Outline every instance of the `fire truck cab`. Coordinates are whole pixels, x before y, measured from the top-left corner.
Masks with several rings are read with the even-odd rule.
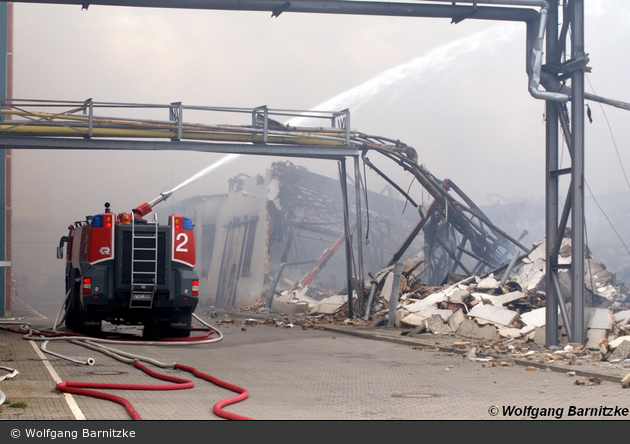
[[[170,215],[167,225],[159,226],[155,213],[153,223],[142,218],[152,209],[146,204],[136,207],[132,213],[122,213],[117,215],[110,211],[110,204],[105,202],[105,211],[70,225],[68,235],[61,238],[57,252],[57,258],[63,258],[63,248],[66,244],[65,278],[66,298],[64,303],[65,313],[65,326],[74,332],[90,335],[100,335],[102,320],[117,325],[144,325],[143,337],[150,340],[173,337],[186,337],[190,336],[192,315],[198,303],[199,280],[194,270],[196,257],[193,224],[191,219],[178,215]]]

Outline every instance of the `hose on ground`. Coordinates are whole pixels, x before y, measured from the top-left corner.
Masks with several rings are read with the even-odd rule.
[[[249,394],[247,390],[238,386],[220,380],[210,375],[200,372],[195,368],[179,364],[176,364],[175,368],[178,369],[190,372],[197,377],[203,379],[221,387],[225,388],[238,393],[239,395],[226,399],[217,403],[213,406],[213,411],[216,415],[226,419],[241,420],[250,420],[254,418],[250,418],[221,410],[226,406],[239,402],[248,398]]]
[[[133,365],[153,377],[162,380],[175,383],[173,384],[160,384],[156,385],[140,384],[122,384],[102,383],[74,382],[64,381],[57,384],[56,388],[61,391],[68,393],[88,396],[112,401],[123,405],[134,421],[143,419],[129,401],[121,397],[106,393],[94,391],[93,389],[128,390],[174,390],[189,389],[194,387],[194,383],[189,380],[159,373],[152,370],[135,359]]]
[[[96,338],[74,333],[66,333],[57,331],[59,315],[56,320],[53,329],[41,331],[31,329],[29,323],[17,322],[10,323],[20,328],[2,327],[9,331],[23,334],[24,339],[35,341],[44,341],[40,349],[46,353],[79,364],[93,365],[95,361],[92,357],[84,361],[53,352],[47,349],[47,345],[50,341],[59,340],[66,340],[76,345],[80,345],[107,355],[122,362],[131,364],[153,377],[175,383],[166,385],[116,384],[106,384],[64,381],[57,384],[57,389],[67,393],[89,396],[115,402],[123,405],[134,421],[143,419],[129,401],[119,396],[93,390],[96,389],[147,390],[176,390],[194,388],[194,383],[188,380],[158,373],[143,365],[140,361],[148,362],[158,367],[178,369],[189,372],[198,377],[221,387],[238,393],[238,395],[218,402],[213,407],[213,413],[222,418],[236,420],[249,420],[254,419],[224,411],[223,407],[236,403],[248,398],[249,394],[244,388],[228,383],[217,378],[199,371],[192,367],[176,363],[164,363],[154,359],[133,354],[109,347],[103,344],[168,345],[204,344],[219,341],[224,337],[220,331],[193,314],[196,319],[206,327],[194,329],[194,331],[205,331],[205,334],[189,338],[175,338],[157,341],[143,341],[115,339]],[[215,332],[219,334],[218,338],[206,339]]]

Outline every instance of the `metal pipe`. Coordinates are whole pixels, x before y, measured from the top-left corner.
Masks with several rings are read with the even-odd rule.
[[[344,223],[345,241],[346,263],[347,284],[348,290],[348,318],[354,318],[353,297],[353,288],[354,288],[352,272],[352,242],[350,230],[349,215],[348,202],[347,181],[346,160],[345,159],[339,160],[340,178],[342,194]]]
[[[374,171],[385,180],[405,197],[409,203],[416,208],[418,207],[418,204],[401,188],[383,172],[370,162],[369,158],[365,157],[365,151],[362,155],[363,161]]]
[[[390,266],[397,262],[403,255],[411,244],[415,239],[429,219],[435,210],[428,214],[423,218],[419,219],[419,220],[405,240],[401,246],[394,254],[392,258],[388,264]]]
[[[371,286],[365,313],[364,320],[368,320],[370,315],[371,309],[376,291],[378,283],[378,282],[375,278],[371,273],[368,273],[371,279]]]
[[[584,103],[584,68],[573,71],[571,79],[572,99],[571,108],[573,144],[572,174],[572,206],[571,210],[572,230],[572,262],[571,271],[572,293],[572,320],[573,342],[585,344],[584,313],[584,292],[585,288],[584,279],[584,239],[584,162],[585,158]],[[572,39],[571,56],[575,61],[585,57],[584,48],[584,0],[573,0],[573,8],[571,32]]]
[[[508,278],[511,271],[514,267],[519,256],[520,256],[521,252],[518,250],[516,250],[509,264],[507,269],[506,269],[502,278],[499,284],[501,288],[506,283]]]
[[[571,90],[570,87],[562,85],[552,74],[545,72],[541,72],[540,80],[547,90],[551,90],[569,95]],[[583,97],[587,100],[597,102],[630,111],[630,103],[608,98],[585,92]]]
[[[536,11],[522,8],[498,7],[484,7],[463,5],[459,6],[450,1],[448,5],[436,5],[401,2],[354,1],[340,0],[293,0],[285,2],[274,0],[250,0],[244,1],[222,0],[86,0],[86,4],[93,5],[186,9],[249,11],[260,11],[271,12],[272,17],[277,17],[284,12],[353,15],[449,18],[459,17],[488,20],[531,21]],[[18,0],[19,3],[36,3],[77,5],[77,0]],[[527,3],[531,0],[518,0]]]
[[[479,4],[492,4],[508,6],[521,6],[540,7],[547,8],[549,5],[546,0],[455,0],[457,1],[449,0],[422,0],[428,2],[432,2],[457,3],[471,3],[476,5]]]
[[[540,12],[540,17],[537,30],[532,47],[531,70],[530,75],[529,92],[534,98],[539,99],[552,101],[565,102],[569,100],[569,96],[564,94],[539,90],[541,71],[542,67],[543,47],[543,42],[547,24],[548,14],[548,10],[544,7]]]
[[[356,204],[356,218],[358,258],[358,278],[360,286],[358,297],[358,306],[359,316],[363,315],[364,304],[365,300],[364,289],[364,277],[363,246],[362,223],[361,194],[361,183],[359,159],[356,155],[354,158],[355,186]]]
[[[398,301],[398,296],[400,285],[402,266],[402,262],[397,262],[394,267],[394,280],[391,293],[389,300],[388,325],[388,327],[395,327],[395,320]]]
[[[546,133],[546,162],[545,239],[546,244],[545,253],[546,269],[545,278],[546,302],[545,323],[546,327],[545,343],[546,347],[559,345],[558,330],[558,304],[559,294],[553,280],[556,273],[557,275],[558,249],[553,250],[549,247],[556,244],[558,221],[559,197],[559,176],[555,174],[559,166],[558,152],[559,120],[562,105],[556,102],[547,101],[545,105],[546,111],[545,127]],[[547,28],[547,39],[546,44],[547,64],[557,55],[558,38],[558,6],[555,4],[550,7]]]
[[[558,275],[554,273],[552,277],[556,293],[558,296],[558,305],[560,309],[565,329],[569,342],[574,342],[573,332],[569,318],[568,312],[559,282]],[[557,330],[555,333],[557,337]],[[546,329],[550,327],[547,326]],[[557,306],[556,311],[557,313]]]

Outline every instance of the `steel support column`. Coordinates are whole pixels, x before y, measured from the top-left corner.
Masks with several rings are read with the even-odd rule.
[[[585,340],[584,319],[584,251],[584,156],[584,68],[574,70],[571,77],[571,117],[573,142],[572,173],[572,208],[571,212],[572,238],[572,259],[571,274],[572,292],[571,315],[573,336],[572,341],[583,344]],[[585,58],[584,45],[584,0],[573,0],[573,8],[571,20],[571,33],[572,39],[571,58],[578,61]]]
[[[10,190],[10,180],[11,152],[10,147],[0,149],[0,207],[1,211],[0,218],[0,316],[11,316],[11,244],[10,229],[11,225]],[[11,61],[12,56],[11,52],[12,40],[10,23],[12,23],[12,4],[2,3],[0,7],[0,97],[5,98],[11,95],[11,80],[12,76]]]
[[[343,203],[344,222],[345,242],[346,263],[348,298],[348,318],[354,318],[353,295],[354,283],[352,261],[352,239],[350,231],[348,199],[347,176],[346,159],[344,158],[339,160],[340,179]]]
[[[364,277],[363,254],[363,239],[362,218],[361,195],[361,181],[359,160],[358,156],[354,156],[355,189],[356,205],[356,216],[357,238],[358,270],[358,274],[359,288],[357,289],[358,293],[358,315],[361,317],[364,313],[365,304],[364,289]],[[348,121],[346,125],[350,125]]]
[[[557,273],[557,251],[553,251],[556,241],[558,226],[559,203],[558,196],[559,190],[558,161],[559,139],[557,103],[550,101],[546,101],[546,220],[545,231],[546,253],[546,273],[545,278],[546,300],[546,346],[549,347],[558,344],[558,297],[563,297],[557,293],[553,278],[553,274]],[[553,63],[559,58],[557,49],[558,43],[558,6],[554,2],[550,7],[546,31],[547,35],[546,44],[547,63]]]

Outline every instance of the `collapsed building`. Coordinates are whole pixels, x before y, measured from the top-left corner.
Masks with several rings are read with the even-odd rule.
[[[273,163],[264,175],[252,177],[241,174],[229,180],[227,193],[189,198],[179,203],[185,213],[195,218],[198,243],[198,272],[202,280],[202,302],[219,307],[249,305],[266,296],[275,280],[277,290],[285,290],[296,284],[310,286],[312,295],[321,297],[336,293],[345,286],[345,258],[342,251],[337,253],[344,241],[343,205],[339,181],[309,171],[288,161]],[[367,197],[370,207],[368,241],[365,246],[364,265],[368,270],[378,270],[386,264],[417,219],[413,211],[404,211],[405,202],[395,197],[389,188],[385,194],[369,192]]]
[[[198,242],[198,271],[205,284],[204,302],[219,307],[250,305],[261,298],[271,302],[279,293],[287,303],[296,298],[313,303],[329,296],[354,294],[359,300],[354,315],[363,316],[370,311],[372,302],[367,300],[362,269],[371,274],[411,256],[417,262],[409,275],[411,287],[443,285],[449,279],[477,275],[499,266],[526,248],[493,224],[473,202],[450,180],[440,181],[414,161],[408,170],[434,198],[426,207],[418,203],[363,154],[362,161],[387,182],[384,194],[358,188],[366,209],[360,221],[356,218],[350,222],[351,242],[361,243],[361,250],[350,257],[355,278],[350,292],[344,265],[349,258],[337,252],[345,242],[344,211],[357,215],[357,206],[344,199],[338,181],[287,162],[276,162],[262,175],[251,177],[241,174],[229,180],[228,193],[193,197],[180,202],[181,211],[192,216],[196,222]],[[361,224],[366,227],[364,235],[356,227]],[[353,183],[347,194],[357,193]],[[401,157],[408,158],[409,148]]]
[[[350,292],[345,281],[345,258],[338,251],[344,242],[344,205],[338,181],[309,171],[290,162],[276,162],[262,175],[251,177],[242,174],[229,180],[227,194],[191,197],[178,204],[195,219],[199,244],[198,272],[205,281],[203,303],[217,307],[266,305],[284,311],[316,315],[335,314],[364,321],[361,325],[393,325],[406,331],[448,334],[495,341],[521,339],[543,343],[545,336],[545,239],[527,248],[519,242],[528,234],[525,229],[517,240],[501,230],[450,180],[439,181],[423,168],[418,171],[434,198],[426,208],[416,202],[364,156],[364,161],[388,182],[387,194],[368,192],[364,196],[370,207],[365,213],[369,228],[361,261],[371,278],[358,282]],[[625,285],[617,283],[614,275],[589,251],[586,269],[586,348],[608,347],[617,337],[625,335],[630,315],[630,293]],[[570,302],[568,298],[559,307],[561,337],[566,340]],[[562,241],[561,256],[564,263],[571,263],[570,232]],[[564,294],[570,294],[570,279],[566,271],[560,274]],[[350,314],[349,293],[359,308]],[[350,226],[356,239],[355,219]],[[414,206],[416,211],[404,211],[406,206]],[[395,271],[397,262],[400,268],[398,277]],[[348,205],[355,215],[356,206]]]

